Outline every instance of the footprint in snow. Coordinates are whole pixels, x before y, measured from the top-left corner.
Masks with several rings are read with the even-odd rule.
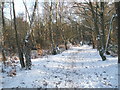
[[[46,86],[49,84],[45,81],[43,81],[43,85]]]
[[[45,67],[46,67],[46,65],[42,65]]]
[[[21,82],[20,84],[25,84],[25,82]]]
[[[103,80],[107,80],[107,78],[103,78]]]
[[[61,84],[61,82],[63,81],[60,81],[55,84],[57,85]]]
[[[54,77],[57,78],[57,76]]]
[[[63,80],[63,78],[60,78],[60,80]]]
[[[106,71],[103,71],[103,73],[106,73]]]

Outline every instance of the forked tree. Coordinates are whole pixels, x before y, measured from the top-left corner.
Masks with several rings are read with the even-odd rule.
[[[30,25],[29,23],[29,29],[25,37],[25,42],[24,40],[25,44],[24,47],[25,45],[24,49],[25,47],[24,51],[25,50],[24,52],[26,61],[26,69],[29,69],[30,71],[32,63],[31,60],[31,43],[30,45],[31,41],[30,38],[33,30],[32,30],[34,23],[33,23],[35,18],[35,14],[38,3],[38,0],[35,1],[33,12],[32,15],[31,19],[29,16]],[[27,14],[29,14],[26,4],[24,4]]]

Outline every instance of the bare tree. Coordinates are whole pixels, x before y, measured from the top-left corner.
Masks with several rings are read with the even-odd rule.
[[[117,17],[116,19],[117,23],[118,35],[118,63],[120,63],[120,41],[119,37],[120,33],[120,0],[119,2],[115,2],[115,5]]]
[[[53,23],[52,17],[53,18],[52,12],[53,6],[53,2],[51,0],[50,5],[50,9],[49,7],[50,11],[49,9],[50,13],[49,18],[49,27],[50,37],[51,45],[52,53],[53,55],[57,54],[55,46],[54,35],[53,34],[54,32],[52,27]]]
[[[105,52],[104,53],[103,43],[103,39],[101,35],[101,32],[99,31],[98,20],[98,11],[97,7],[98,8],[97,3],[96,1],[96,6],[95,10],[91,1],[90,1],[88,5],[89,5],[92,13],[93,23],[94,21],[94,26],[96,31],[98,44],[97,47],[98,45],[98,50],[101,57],[103,61],[107,59],[106,58],[104,54]],[[103,4],[102,2],[101,4],[101,9],[103,10],[104,9]],[[101,14],[101,19],[103,16],[103,11]],[[102,22],[105,22],[103,20],[102,18]],[[105,28],[103,27],[102,27],[103,29]]]
[[[3,33],[2,38],[3,42],[1,42],[2,48],[2,59],[5,66],[5,61],[7,60],[5,54],[4,50],[5,52],[4,45],[4,35]],[[2,2],[2,11],[1,9],[2,13],[2,19],[3,31],[5,31],[5,22],[4,18],[5,20],[4,13],[4,2]]]
[[[14,22],[14,26],[15,34],[16,42],[18,49],[18,53],[20,61],[21,67],[24,68],[25,66],[23,54],[22,48],[19,43],[19,42],[18,38],[19,40],[18,34],[16,22],[16,18],[15,9],[14,0],[13,0],[12,5],[13,3],[13,10]]]
[[[67,40],[65,34],[64,27],[63,29],[63,24],[64,18],[63,20],[64,16],[63,14],[64,4],[64,0],[63,2],[59,2],[59,6],[60,10],[59,14],[60,20],[60,29],[62,40],[64,41],[65,49],[68,50],[67,44]]]
[[[34,26],[33,22],[34,22],[36,7],[37,9],[38,0],[35,1],[35,2],[33,11],[31,19],[29,17],[30,21],[30,24],[29,28],[30,28],[26,35],[25,40],[25,53],[26,65],[26,69],[29,69],[30,71],[32,63],[31,60],[31,51],[30,38],[32,32],[33,24]],[[25,6],[27,12],[28,14],[28,11],[25,4],[23,5]]]
[[[105,6],[104,8],[105,4],[105,3],[101,1],[100,4],[100,20],[101,30],[101,34],[102,44],[104,54],[105,52],[105,46],[106,42],[105,37],[105,27],[104,16],[104,12]]]

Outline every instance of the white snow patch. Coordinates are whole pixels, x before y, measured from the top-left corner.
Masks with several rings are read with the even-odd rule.
[[[13,77],[9,77],[6,73],[0,74],[0,80],[2,84],[1,88],[17,88],[15,87],[22,88],[41,88],[39,87],[46,88],[57,88],[55,87],[62,88],[117,88],[118,86],[118,72],[117,57],[115,57],[107,56],[107,60],[106,61],[102,61],[99,55],[97,50],[87,45],[85,45],[81,47],[71,47],[70,50],[64,51],[63,53],[56,55],[50,55],[46,57],[36,59],[32,59],[32,70],[22,70],[20,69],[20,65],[16,66],[17,70],[17,75]]]

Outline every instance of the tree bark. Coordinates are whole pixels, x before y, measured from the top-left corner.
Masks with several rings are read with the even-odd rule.
[[[60,31],[61,37],[64,43],[66,51],[67,50],[68,50],[67,44],[67,40],[65,34],[64,35],[65,32],[62,25],[63,25],[62,20],[63,22],[63,17],[61,13],[59,13],[60,21]],[[64,6],[63,8],[64,2],[59,2],[60,12],[63,12],[63,10]]]
[[[120,63],[120,38],[119,40],[120,32],[120,0],[119,2],[115,2],[115,5],[117,17],[116,19],[117,23],[118,35],[118,63]]]
[[[55,55],[57,54],[55,46],[54,36],[53,33],[54,33],[52,27],[52,12],[53,4],[51,0],[50,10],[49,21],[49,26],[50,36],[51,46],[52,50],[52,54]]]
[[[59,42],[58,38],[59,39],[58,37],[59,33],[58,35],[59,31],[58,24],[58,0],[56,0],[56,32],[57,30],[56,35],[56,44],[57,46]]]
[[[96,12],[94,12],[94,8],[93,7],[92,2],[89,2],[89,5],[91,9],[92,15],[94,26],[96,31],[98,44],[97,43],[99,54],[104,62],[106,59],[106,57],[104,55],[103,44],[102,46],[103,42],[102,44],[102,39],[100,34],[98,24],[97,25],[98,21],[97,8],[96,6]],[[97,2],[96,1],[96,3],[97,3]]]
[[[18,50],[18,54],[20,61],[21,67],[24,68],[25,66],[23,54],[23,51],[21,49],[18,38],[18,34],[17,29],[16,20],[15,9],[14,0],[13,0],[12,5],[13,3],[13,10],[14,22],[14,27],[15,33],[16,43]]]
[[[95,35],[93,31],[92,34],[92,46],[94,50],[96,47],[96,43],[95,36],[93,35]]]
[[[7,60],[4,52],[5,51],[4,48],[4,33],[3,31],[2,38],[3,36],[2,40],[3,40],[1,44],[2,48],[2,57],[3,63],[5,66],[5,61]],[[4,13],[4,2],[2,2],[2,11],[1,9],[2,13],[2,22],[3,28],[2,28],[4,32],[5,30],[5,26]]]
[[[109,55],[108,50],[110,39],[112,29],[113,31],[112,23],[114,19],[114,18],[117,16],[113,15],[110,21],[110,24],[108,33],[106,41],[106,45],[105,49],[106,55],[108,53]]]
[[[34,5],[34,9],[32,14],[31,21],[29,16],[30,26],[30,28],[25,37],[25,47],[24,47],[25,49],[24,54],[25,52],[26,65],[26,69],[29,69],[30,71],[32,63],[31,60],[31,51],[30,38],[32,32],[33,22],[34,21],[36,8],[37,8],[38,0],[36,0]],[[29,14],[25,3],[24,4],[27,14]]]
[[[32,63],[31,60],[31,49],[30,42],[25,42],[25,53],[26,65],[26,69],[29,69],[30,71]]]
[[[105,29],[104,16],[104,2],[100,2],[101,6],[100,19],[101,19],[100,22],[101,28],[102,34],[101,32],[102,36],[101,34],[102,39],[101,37],[102,41],[103,52],[105,52],[105,45],[106,47],[105,43],[106,45],[105,33]]]

